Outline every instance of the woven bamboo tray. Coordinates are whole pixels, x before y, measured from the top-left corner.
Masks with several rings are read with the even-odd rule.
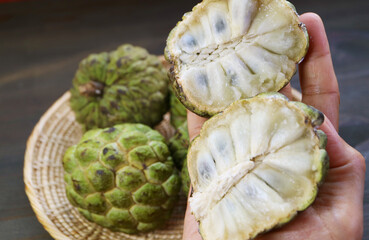
[[[68,201],[65,193],[64,174],[62,164],[62,158],[66,149],[70,146],[78,142],[82,134],[82,129],[75,120],[74,114],[69,106],[70,93],[66,92],[61,98],[57,100],[41,118],[37,124],[28,140],[25,156],[24,169],[24,178],[26,193],[30,201],[32,207],[39,221],[50,234],[54,238],[59,240],[72,239],[87,239],[91,240],[96,239],[145,240],[164,240],[181,239],[183,228],[183,222],[186,204],[186,199],[182,194],[174,210],[171,218],[164,228],[147,234],[137,235],[130,235],[122,233],[113,232],[83,218],[76,209]],[[173,135],[174,130],[169,123],[169,117],[167,114],[163,121],[155,128],[167,138]]]

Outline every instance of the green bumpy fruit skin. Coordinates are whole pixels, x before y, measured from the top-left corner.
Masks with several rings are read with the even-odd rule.
[[[186,196],[188,196],[191,184],[191,182],[188,170],[187,164],[187,160],[185,160],[183,166],[181,170],[182,190]]]
[[[188,194],[190,186],[190,179],[187,167],[187,154],[190,142],[189,137],[187,126],[187,121],[185,121],[176,131],[176,132],[172,138],[170,138],[169,143],[169,148],[171,152],[174,162],[177,168],[181,170],[182,189],[186,196]]]
[[[66,187],[66,195],[71,204],[78,208],[79,212],[87,219],[111,230],[132,234],[151,231],[164,225],[169,218],[178,196],[180,190],[181,182],[178,172],[174,165],[164,138],[156,131],[142,124],[133,124],[127,123],[108,128],[91,130],[85,133],[79,143],[68,148],[63,158],[64,176]]]
[[[186,122],[187,118],[187,112],[186,108],[180,101],[176,96],[172,87],[172,86],[169,87],[170,97],[170,120],[172,125],[176,128],[178,128]]]
[[[71,92],[70,105],[76,116],[76,120],[83,125],[85,130],[96,128],[104,128],[123,123],[142,123],[152,127],[159,123],[162,119],[164,114],[168,111],[169,105],[168,77],[167,72],[158,57],[149,54],[145,49],[127,44],[124,44],[114,51],[90,55],[81,61],[78,69],[73,80],[73,86],[70,91]]]
[[[169,143],[168,145],[172,155],[175,164],[178,169],[182,169],[183,163],[186,158],[189,145],[189,136],[187,128],[187,121],[185,121],[176,131],[174,135],[169,139]]]

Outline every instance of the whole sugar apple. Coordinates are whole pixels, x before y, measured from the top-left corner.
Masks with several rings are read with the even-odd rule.
[[[305,27],[300,21],[293,5],[284,0],[205,0],[193,8],[191,12],[185,14],[182,20],[169,34],[165,51],[165,55],[168,61],[172,63],[171,80],[180,101],[190,110],[202,116],[211,116],[222,111],[235,100],[252,97],[262,92],[277,91],[284,87],[296,72],[296,64],[302,60],[307,51],[309,41]]]
[[[183,163],[185,160],[187,155],[187,151],[189,146],[189,136],[187,126],[187,121],[184,121],[182,125],[177,129],[176,130],[174,135],[169,139],[169,143],[168,146],[173,158],[173,160],[175,164],[178,169],[182,169]]]
[[[169,218],[180,190],[180,178],[174,165],[164,138],[160,133],[142,124],[131,124],[127,123],[104,129],[96,129],[86,132],[78,144],[68,148],[63,159],[63,166],[65,171],[66,193],[69,200],[79,211],[87,219],[113,231],[118,231],[131,234],[150,231],[162,226]]]
[[[182,189],[185,194],[188,195],[189,190],[190,186],[190,180],[187,167],[187,156],[188,148],[190,143],[187,126],[187,121],[184,121],[182,125],[177,129],[173,137],[170,138],[169,143],[169,148],[176,166],[181,171]]]
[[[157,56],[151,55],[143,48],[126,44],[119,47],[115,51],[89,55],[89,56],[81,61],[78,69],[73,80],[73,86],[71,90],[70,104],[76,116],[77,121],[83,125],[86,130],[97,128],[103,128],[112,126],[116,124],[129,122],[134,123],[142,123],[152,127],[161,121],[164,113],[168,112],[168,81],[167,72]]]
[[[186,122],[187,118],[187,111],[184,105],[180,102],[172,89],[172,87],[168,88],[170,89],[170,121],[172,125],[176,128],[179,128]],[[187,127],[187,122],[186,124],[186,129]]]
[[[217,115],[205,122],[198,137],[192,142],[188,152],[187,159],[189,173],[194,191],[189,201],[192,211],[200,226],[200,232],[204,240],[243,240],[252,239],[259,234],[288,222],[300,211],[305,210],[314,200],[328,168],[329,161],[325,147],[327,139],[325,134],[321,131],[316,129],[323,121],[323,114],[317,110],[300,102],[290,102],[283,95],[275,93],[267,93],[245,100],[239,100],[230,105],[223,113]]]
[[[180,175],[181,175],[182,189],[182,190],[186,196],[188,196],[191,184],[191,180],[189,175],[187,163],[187,159],[186,159],[183,164]]]

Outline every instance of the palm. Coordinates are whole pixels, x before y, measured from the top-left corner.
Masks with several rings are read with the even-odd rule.
[[[305,211],[299,214],[293,221],[281,228],[260,236],[257,240],[292,239],[327,239],[331,240],[338,239],[359,239],[354,236],[360,236],[362,230],[353,223],[357,223],[356,218],[360,221],[361,209],[353,209],[349,206],[356,202],[358,207],[363,198],[353,192],[361,185],[355,182],[355,178],[352,178],[353,175],[357,175],[357,182],[361,170],[353,164],[349,164],[330,169],[326,181],[320,189],[314,204]],[[342,219],[348,219],[348,222],[342,222]],[[347,179],[352,179],[352,181],[347,181]]]

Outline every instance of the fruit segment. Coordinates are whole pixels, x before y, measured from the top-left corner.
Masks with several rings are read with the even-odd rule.
[[[188,168],[194,192],[189,200],[193,214],[200,223],[200,231],[203,239],[250,239],[261,233],[287,221],[311,204],[317,193],[317,188],[326,172],[327,160],[322,140],[323,132],[316,133],[314,122],[319,121],[313,117],[320,114],[313,114],[306,111],[307,107],[291,102],[280,94],[274,93],[266,93],[251,99],[237,101],[229,106],[222,114],[217,115],[205,122],[200,134],[191,144],[188,154]]]
[[[295,72],[297,63],[305,56],[308,46],[308,41],[305,27],[299,22],[298,17],[291,5],[284,0],[205,0],[194,8],[192,12],[185,14],[182,21],[173,29],[167,40],[166,55],[167,59],[174,64],[172,75],[172,80],[177,88],[177,94],[182,96],[182,102],[191,110],[201,115],[213,115],[221,111],[235,100],[254,96],[262,92],[277,91],[287,84]]]

